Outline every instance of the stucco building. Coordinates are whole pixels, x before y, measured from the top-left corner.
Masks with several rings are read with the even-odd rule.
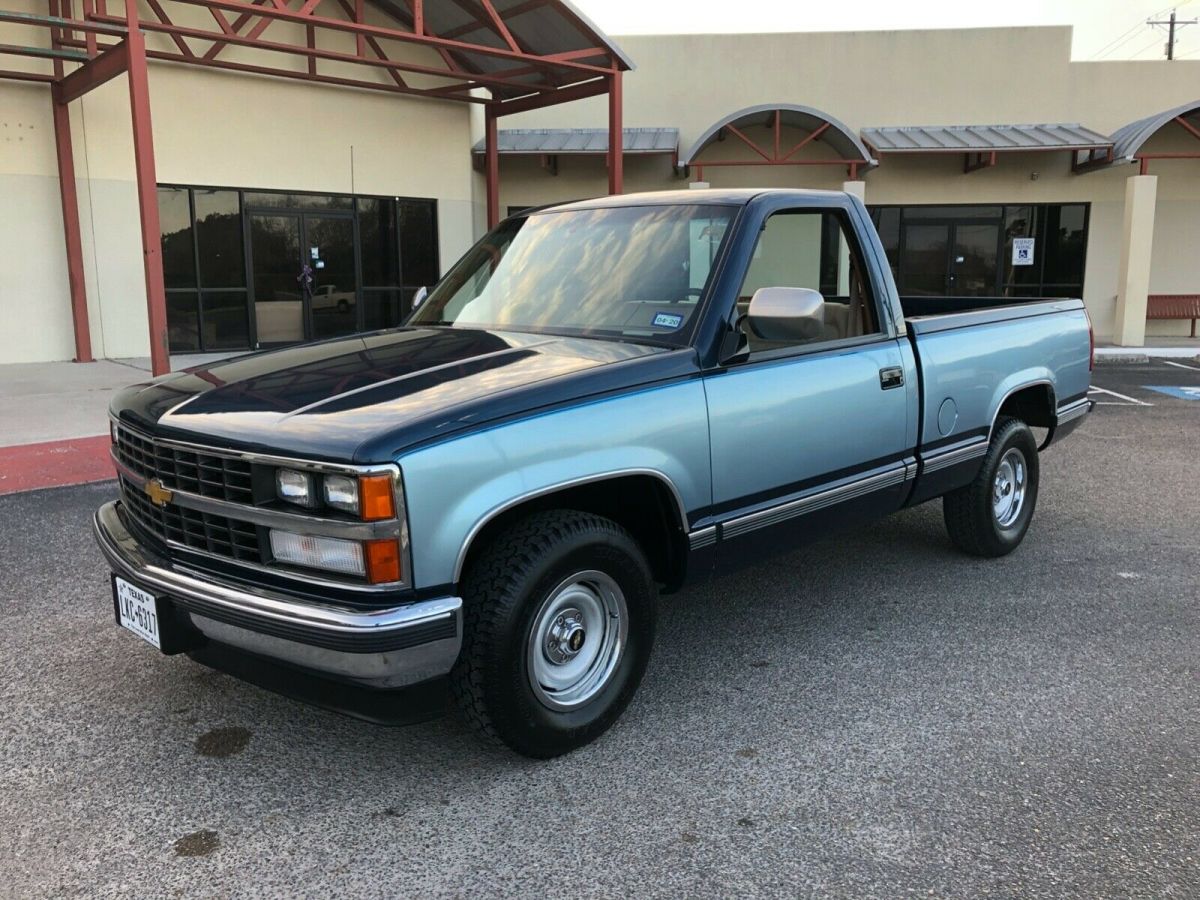
[[[386,59],[403,59],[405,93],[342,84],[354,66],[342,53],[377,58],[370,27],[413,29],[412,4],[321,0],[323,35],[314,43],[303,20],[274,21],[254,38],[290,42],[289,70],[319,72],[325,81],[252,72],[268,51],[245,41],[217,57],[251,67],[235,71],[171,63],[179,36],[201,57],[214,45],[177,30],[215,25],[214,8],[232,25],[241,0],[162,0],[176,32],[147,28],[150,99],[167,332],[172,352],[248,349],[397,324],[418,287],[436,279],[499,212],[607,193],[684,187],[703,180],[713,186],[791,186],[855,190],[873,208],[902,293],[1084,297],[1100,339],[1139,344],[1145,329],[1151,335],[1187,335],[1190,323],[1146,320],[1146,294],[1200,294],[1200,61],[1072,62],[1068,27],[813,34],[605,37],[565,4],[489,3],[480,6],[479,19],[420,31],[477,43],[487,50],[512,46],[536,58],[458,57],[458,70],[446,78],[427,72],[448,64],[446,47],[435,43],[388,44]],[[0,362],[70,359],[79,348],[50,91],[39,81],[0,80],[0,236],[7,263],[0,269]],[[96,87],[69,105],[84,294],[91,351],[97,356],[146,356],[149,347],[146,256],[143,253],[130,91],[121,77]],[[522,112],[521,91],[485,76],[531,70],[546,76],[538,100],[554,104]],[[489,210],[487,131],[495,130],[498,191]],[[0,18],[0,44],[29,43],[26,24]],[[623,133],[623,165],[614,182],[610,134]],[[44,74],[52,63],[27,54],[14,70]],[[369,26],[366,35],[324,27],[336,18]],[[367,77],[390,88],[397,70],[376,65]],[[473,5],[424,0],[428,14]],[[52,46],[86,50],[86,34]],[[601,75],[569,67],[582,59]]]

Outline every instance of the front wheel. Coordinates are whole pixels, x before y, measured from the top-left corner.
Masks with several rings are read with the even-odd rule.
[[[993,436],[979,473],[971,484],[947,494],[943,498],[944,521],[951,541],[961,550],[974,556],[997,557],[1010,553],[1021,543],[1030,524],[1036,503],[1039,481],[1039,461],[1036,441],[1030,427],[1020,419],[1006,418],[997,421]]]
[[[633,538],[615,522],[591,514],[564,510],[534,514],[497,538],[470,568],[464,583],[464,645],[451,679],[456,699],[469,722],[483,735],[529,757],[547,758],[566,753],[597,738],[619,717],[638,686],[649,658],[655,628],[656,590],[645,556]]]

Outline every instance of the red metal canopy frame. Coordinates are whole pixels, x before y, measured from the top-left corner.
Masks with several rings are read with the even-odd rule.
[[[48,0],[48,15],[0,11],[0,21],[49,31],[48,47],[0,44],[0,54],[50,61],[50,72],[0,69],[0,79],[50,85],[77,362],[92,362],[69,107],[70,102],[123,73],[128,78],[149,323],[152,370],[157,376],[170,368],[147,60],[155,60],[410,96],[479,104],[485,106],[487,207],[489,228],[499,222],[498,118],[508,115],[607,93],[610,133],[608,152],[609,192],[623,192],[622,75],[630,64],[568,4],[550,0],[525,0],[500,11],[492,0],[398,0],[399,5],[371,2],[373,9],[383,10],[395,25],[381,26],[366,22],[366,0],[171,0],[209,9],[213,28],[176,25],[162,0],[144,0],[146,11],[139,10],[137,0],[127,0],[121,15],[109,14],[108,0]],[[520,17],[552,11],[565,25],[563,50],[535,52],[521,36]],[[395,57],[395,49],[415,45],[434,50],[443,67]],[[263,36],[275,21],[303,26],[303,41]],[[430,24],[431,12],[444,11],[448,4],[462,23],[436,34]],[[221,58],[229,46],[263,50],[262,64]],[[320,36],[333,34],[354,35],[354,52],[322,46]],[[355,65],[355,76],[321,72],[321,62]],[[163,34],[171,40],[168,48],[146,47],[146,34]],[[303,68],[287,66],[298,57],[306,61]]]

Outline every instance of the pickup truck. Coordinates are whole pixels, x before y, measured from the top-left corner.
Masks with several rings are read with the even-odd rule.
[[[550,758],[594,740],[617,719],[635,692],[652,651],[658,595],[897,510],[941,498],[949,541],[970,555],[999,558],[1018,547],[1031,524],[1039,489],[1039,453],[1075,429],[1090,410],[1091,328],[1080,300],[1038,301],[908,318],[864,205],[847,194],[796,190],[714,190],[611,197],[536,210],[506,220],[484,238],[430,291],[403,327],[244,357],[155,379],[120,391],[111,404],[112,453],[121,494],[95,514],[94,533],[112,569],[115,620],[168,654],[181,652],[234,672],[274,666],[287,682],[320,684],[320,702],[364,716],[421,685],[441,685],[483,736],[531,757]]]

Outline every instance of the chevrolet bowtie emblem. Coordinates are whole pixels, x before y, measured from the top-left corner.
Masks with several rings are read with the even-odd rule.
[[[173,492],[163,486],[161,482],[157,480],[148,480],[144,486],[144,490],[153,504],[159,507],[163,507],[173,499]]]

